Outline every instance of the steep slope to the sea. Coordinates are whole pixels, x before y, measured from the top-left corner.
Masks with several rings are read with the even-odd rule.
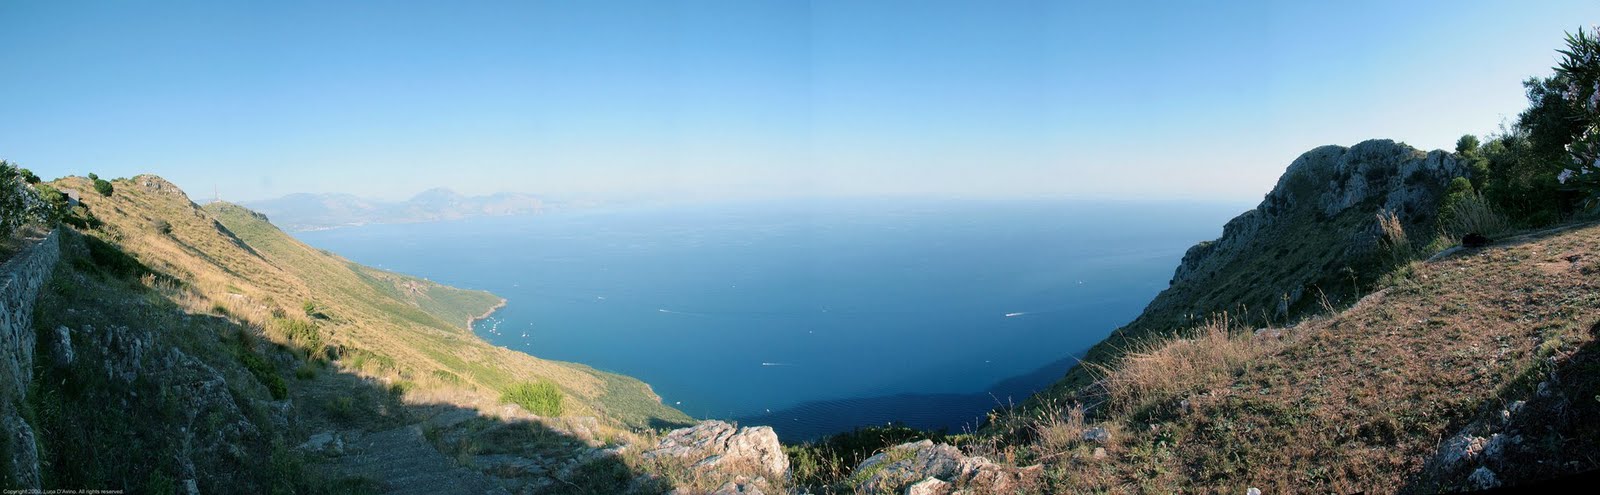
[[[1282,324],[1330,307],[1342,307],[1371,291],[1377,278],[1388,271],[1394,261],[1380,245],[1384,238],[1376,215],[1390,211],[1400,220],[1414,245],[1432,241],[1438,204],[1450,179],[1468,174],[1466,167],[1445,151],[1424,152],[1391,140],[1370,140],[1348,147],[1327,145],[1307,152],[1296,158],[1259,205],[1226,223],[1219,238],[1199,243],[1188,250],[1169,284],[1134,321],[1120,328],[1087,352],[1084,362],[1107,364],[1128,347],[1150,338],[1163,338],[1199,325],[1214,315],[1226,312],[1235,320],[1254,325]],[[1087,383],[1086,367],[1077,367],[1045,397],[1051,397]]]
[[[1022,479],[1006,482],[1039,493],[1240,493],[1256,487],[1264,493],[1440,493],[1528,483],[1600,468],[1600,346],[1600,224],[1588,223],[1529,235],[1402,266],[1352,307],[1290,326],[1253,329],[1236,321],[1213,321],[1193,335],[1143,347],[1101,371],[1098,381],[1077,396],[1048,398],[1022,416],[1011,416],[988,435],[964,440],[964,451],[1021,467]],[[850,479],[891,479],[894,491],[931,476],[958,486],[975,486],[955,466],[917,461],[861,466]],[[932,445],[898,447],[899,459],[946,458]],[[997,485],[979,480],[979,489]]]
[[[1597,365],[1600,361],[1600,277],[1600,227],[1591,224],[1572,230],[1531,236],[1404,267],[1381,283],[1382,288],[1346,310],[1289,327],[1255,331],[1216,324],[1195,338],[1172,341],[1137,353],[1105,372],[1093,395],[1051,404],[1056,409],[1038,415],[1023,455],[1045,462],[1058,490],[1185,489],[1236,491],[1255,486],[1267,492],[1430,493],[1529,481],[1600,468],[1592,454],[1600,445]],[[1105,431],[1103,442],[1085,441],[1084,431]],[[1074,407],[1094,405],[1086,420]]]
[[[31,335],[34,374],[17,415],[33,427],[29,448],[36,458],[29,479],[5,478],[26,486],[122,489],[131,492],[181,492],[192,486],[203,492],[392,492],[461,493],[544,486],[596,469],[621,476],[623,487],[636,481],[618,458],[591,455],[600,448],[654,438],[650,428],[691,422],[687,416],[666,406],[640,381],[575,364],[551,361],[492,346],[471,334],[465,324],[501,302],[498,297],[366,267],[301,244],[250,211],[225,203],[199,208],[173,185],[153,175],[113,181],[114,193],[101,196],[86,178],[63,178],[50,184],[82,198],[58,233],[61,263],[36,297]],[[558,417],[539,418],[500,400],[504,390],[524,381],[553,384],[564,396]],[[541,463],[536,471],[493,476],[494,460]],[[6,452],[21,452],[8,436]]]
[[[954,490],[1056,493],[1242,493],[1253,487],[1265,493],[1436,493],[1524,483],[1600,468],[1593,455],[1600,445],[1600,258],[1600,224],[1584,223],[1503,240],[1486,248],[1458,250],[1425,262],[1421,244],[1434,238],[1434,214],[1445,183],[1465,172],[1447,152],[1423,153],[1389,141],[1368,141],[1350,148],[1322,147],[1299,157],[1259,207],[1229,222],[1221,238],[1191,248],[1167,289],[1138,318],[1102,344],[1063,381],[1016,410],[1000,411],[978,435],[944,437],[960,450],[932,443],[902,443],[840,475],[816,477],[837,491],[872,490],[948,493]],[[1381,210],[1395,213],[1413,243],[1391,247],[1376,218]]]

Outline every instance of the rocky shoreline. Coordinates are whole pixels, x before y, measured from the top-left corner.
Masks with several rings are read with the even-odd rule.
[[[502,297],[498,303],[479,316],[468,318],[465,326],[470,333],[473,329],[474,322],[486,319],[492,315],[495,312],[506,306],[507,300]]]

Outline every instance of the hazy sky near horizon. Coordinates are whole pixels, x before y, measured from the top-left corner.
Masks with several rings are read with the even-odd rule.
[[[1600,1],[1279,2],[839,2],[709,1],[681,2],[132,2],[0,1],[0,155],[46,176],[161,174],[202,198],[217,186],[225,199],[252,200],[296,192],[344,192],[393,199],[443,185],[468,194],[507,191],[614,198],[823,195],[1259,199],[1293,158],[1315,146],[1390,137],[1426,149],[1449,148],[1461,133],[1487,134],[1526,106],[1520,81],[1549,74],[1565,32],[1600,20]]]

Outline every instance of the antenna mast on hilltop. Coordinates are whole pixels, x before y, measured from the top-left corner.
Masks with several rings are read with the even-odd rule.
[[[214,182],[214,201],[217,202],[221,202],[219,189],[218,188],[216,184]]]

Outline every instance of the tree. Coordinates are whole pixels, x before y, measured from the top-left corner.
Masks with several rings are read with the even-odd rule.
[[[1482,189],[1489,174],[1489,163],[1482,151],[1483,146],[1476,135],[1467,134],[1459,138],[1456,145],[1456,152],[1458,157],[1465,165],[1469,171],[1471,186],[1475,189]]]
[[[1558,51],[1562,57],[1552,76],[1528,79],[1523,83],[1530,106],[1519,114],[1514,126],[1491,138],[1474,152],[1467,151],[1473,141],[1464,136],[1457,144],[1458,151],[1473,171],[1472,184],[1495,206],[1522,225],[1540,225],[1555,222],[1579,209],[1600,208],[1600,40],[1592,30],[1579,29],[1576,33],[1567,35],[1566,48]]]
[[[1544,153],[1539,153],[1525,130],[1518,129],[1497,137],[1481,149],[1487,164],[1487,176],[1483,181],[1483,194],[1499,209],[1523,225],[1545,225],[1560,219],[1564,204],[1568,201],[1567,195],[1561,194],[1558,174],[1562,165]]]
[[[1567,189],[1581,196],[1581,209],[1600,209],[1600,33],[1598,28],[1587,31],[1581,28],[1566,37],[1567,49],[1558,50],[1562,58],[1554,69],[1555,75],[1536,87],[1530,86],[1530,101],[1537,95],[1540,99],[1522,116],[1538,151],[1564,155],[1567,165],[1558,174],[1558,181]],[[1553,149],[1559,146],[1559,153]]]
[[[21,171],[10,162],[0,160],[0,238],[9,238],[23,225],[31,223],[48,223],[50,219],[50,208],[35,189],[27,184]]]
[[[114,188],[111,183],[102,179],[95,178],[93,184],[95,189],[103,196],[109,197],[113,194]]]

